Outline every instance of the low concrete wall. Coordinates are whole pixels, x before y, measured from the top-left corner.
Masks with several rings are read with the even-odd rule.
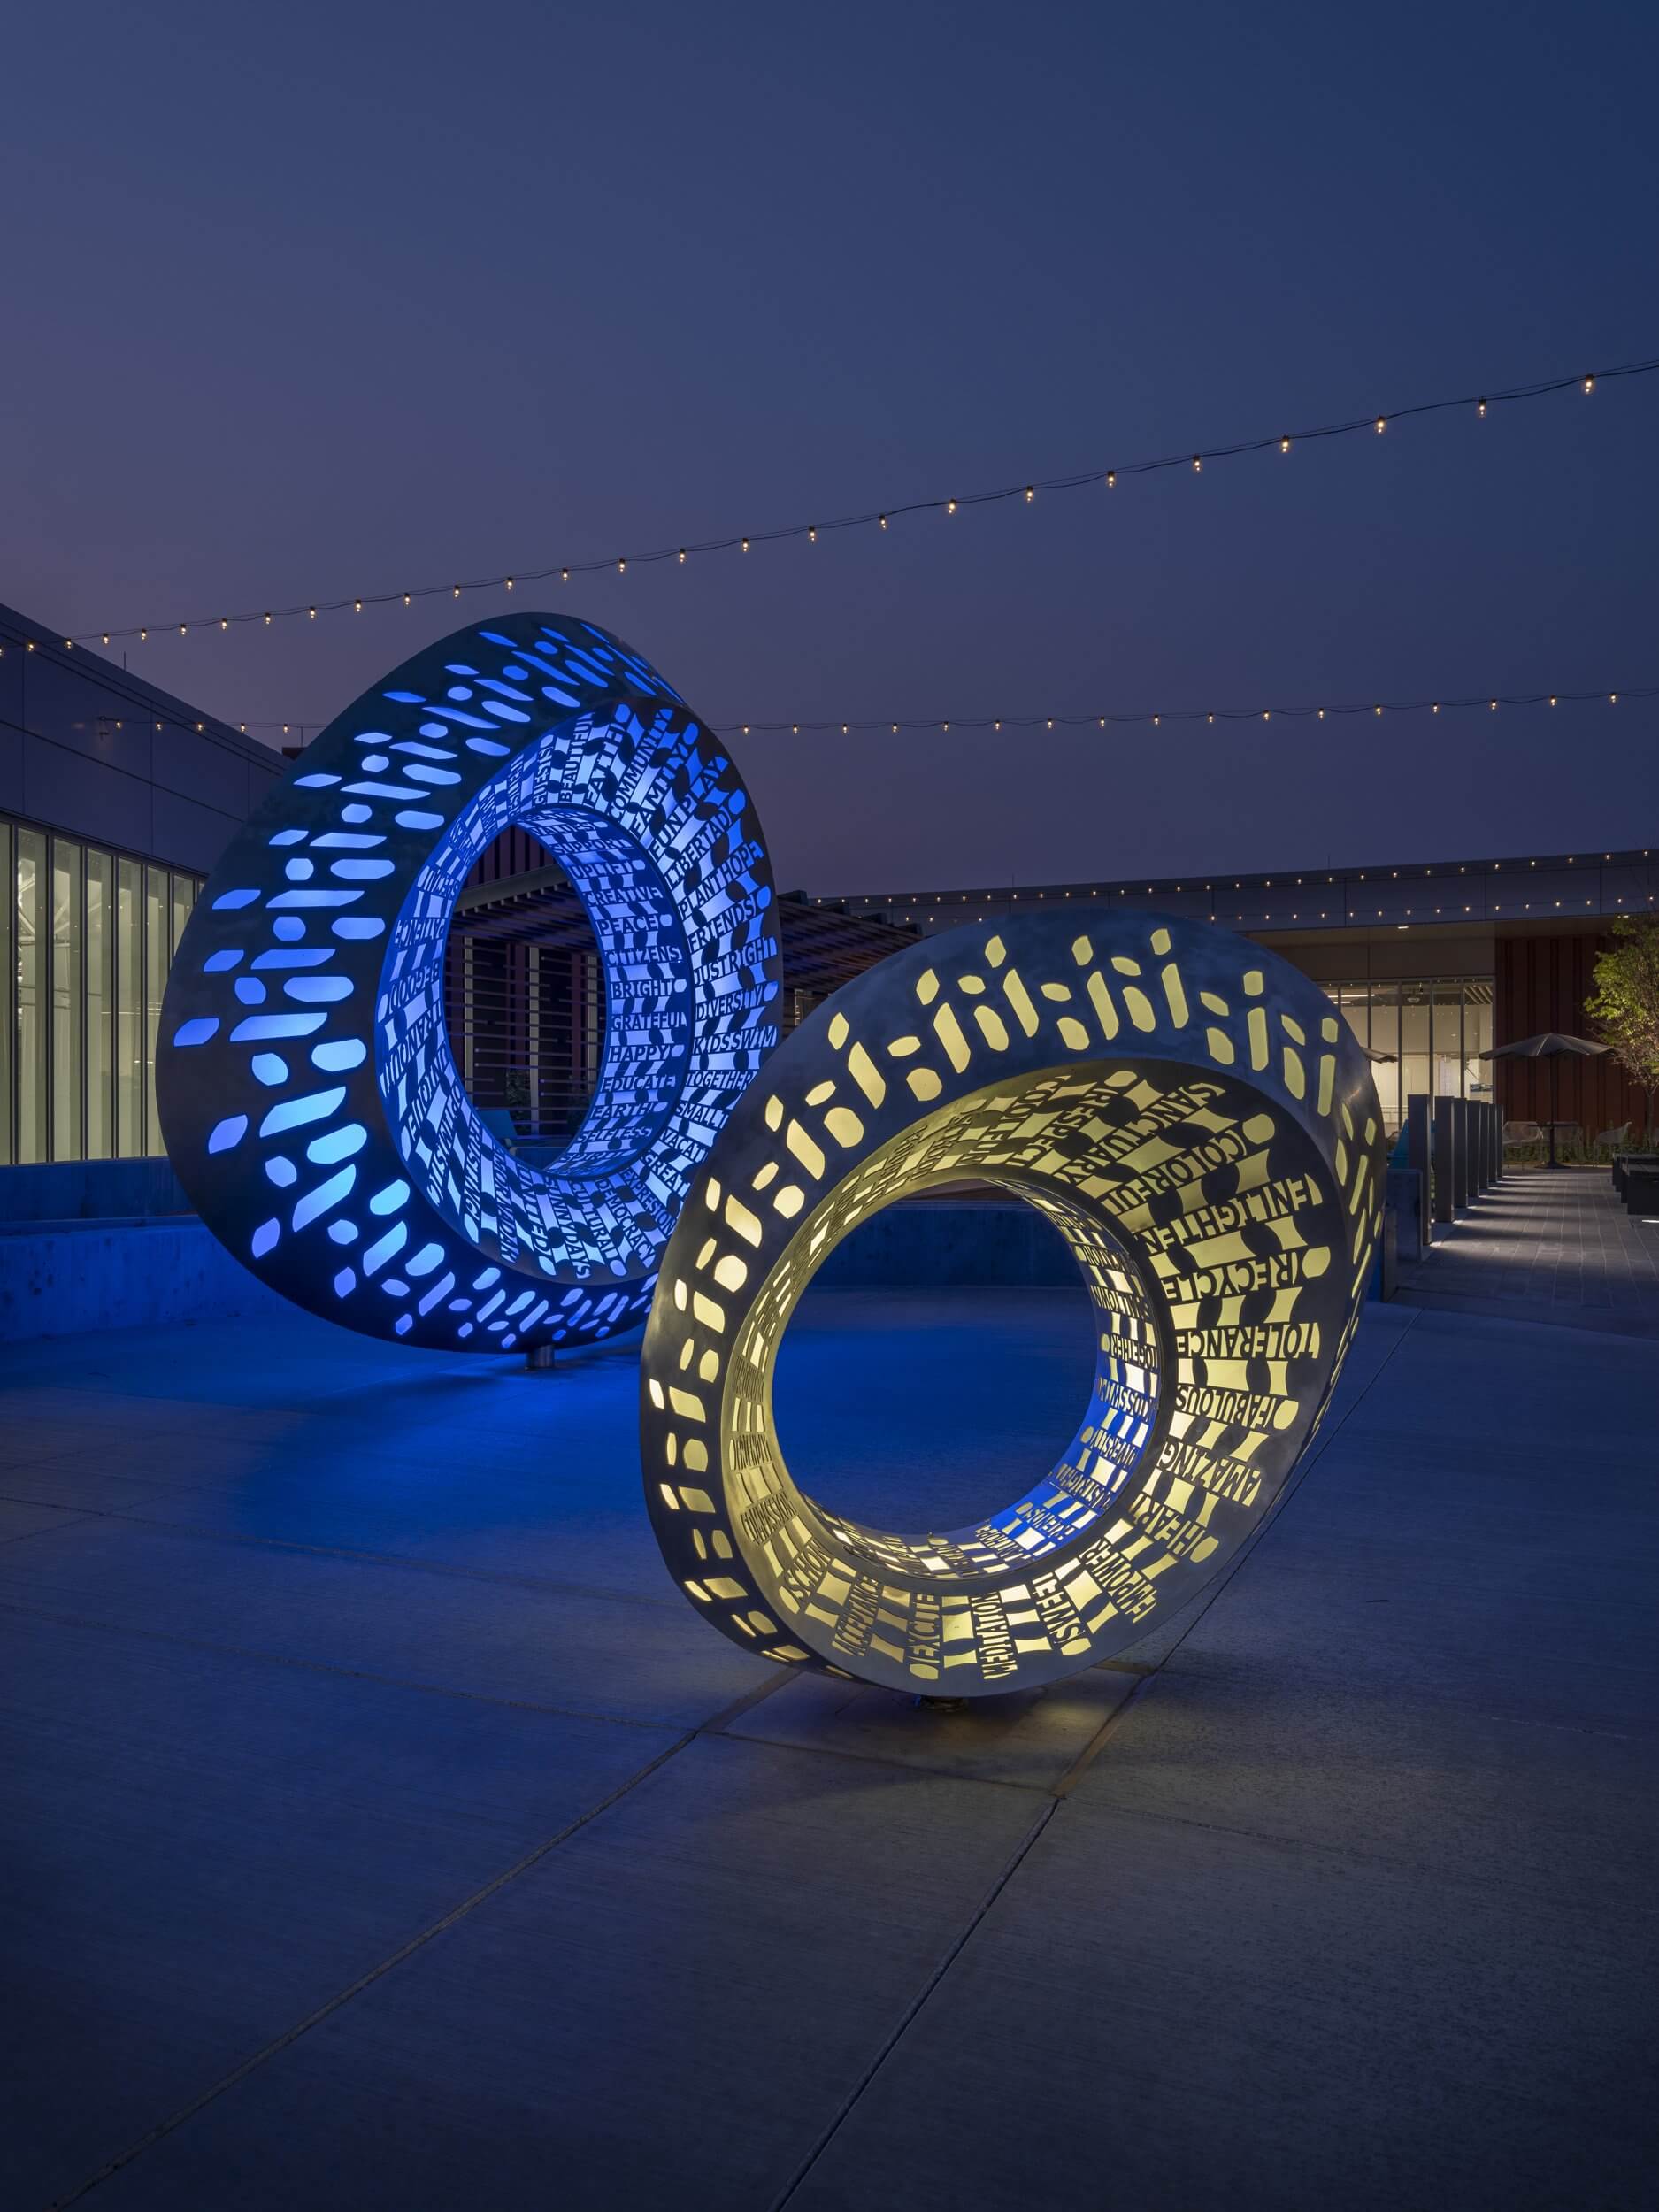
[[[285,1302],[238,1264],[193,1214],[146,1220],[13,1223],[0,1228],[0,1340],[14,1340],[286,1310]],[[892,1208],[869,1221],[831,1256],[817,1279],[828,1286],[1081,1285],[1078,1271],[1058,1235],[1033,1209],[1022,1203],[921,1202]]]
[[[0,1341],[288,1310],[285,1302],[235,1262],[194,1215],[144,1221],[38,1224],[0,1228]],[[828,1257],[815,1280],[826,1287],[1082,1286],[1079,1272],[1057,1232],[1033,1208],[1020,1202],[918,1201],[893,1206],[869,1220]],[[1379,1268],[1371,1289],[1373,1297],[1389,1294]]]
[[[286,1302],[233,1259],[197,1217],[184,1215],[169,1219],[89,1224],[86,1226],[45,1224],[0,1231],[0,1340],[15,1341],[50,1336],[83,1335],[118,1328],[286,1310]]]
[[[0,1223],[31,1222],[50,1223],[86,1218],[129,1218],[144,1216],[191,1214],[193,1206],[166,1157],[70,1162],[0,1168]]]

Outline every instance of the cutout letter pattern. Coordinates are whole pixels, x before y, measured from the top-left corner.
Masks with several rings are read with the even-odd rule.
[[[642,1360],[642,1451],[648,1505],[669,1570],[694,1604],[729,1639],[774,1660],[926,1694],[979,1696],[1037,1686],[1096,1663],[1145,1635],[1224,1566],[1281,1491],[1325,1409],[1360,1314],[1379,1225],[1385,1150],[1379,1110],[1364,1053],[1316,985],[1263,948],[1199,923],[1140,914],[1077,925],[1058,915],[964,927],[896,955],[833,995],[775,1053],[711,1149],[664,1256]],[[826,1254],[872,1213],[910,1194],[967,1179],[1001,1186],[1040,1209],[1065,1239],[1093,1298],[1098,1345],[1093,1396],[1080,1427],[1053,1466],[1004,1509],[972,1527],[896,1533],[849,1522],[801,1493],[783,1460],[772,1419],[772,1365],[791,1311]]]
[[[779,948],[769,865],[753,807],[729,757],[665,681],[613,635],[575,619],[524,613],[462,630],[411,659],[335,720],[304,752],[233,841],[186,927],[163,1004],[157,1091],[170,1158],[209,1225],[242,1263],[296,1303],[365,1333],[439,1348],[489,1351],[598,1341],[639,1324],[686,1192],[719,1128],[776,1041]],[[468,1098],[451,1053],[443,1015],[443,967],[451,913],[474,861],[511,824],[526,826],[565,869],[591,919],[604,972],[609,1021],[596,1094],[578,1135],[548,1166],[533,1166],[496,1139]]]

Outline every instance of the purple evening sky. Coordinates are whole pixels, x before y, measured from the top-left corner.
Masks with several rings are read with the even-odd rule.
[[[94,4],[19,16],[6,38],[6,472],[0,596],[69,633],[525,568],[1055,473],[1659,353],[1659,145],[1650,117],[1659,15],[1632,4],[1356,7],[650,4]],[[714,720],[1070,712],[1659,682],[1655,605],[1659,377],[1142,481],[517,592],[510,603],[569,608],[622,632]],[[1659,843],[1659,703],[1306,726],[733,741],[768,827],[780,883],[827,891]],[[325,721],[410,650],[504,602],[484,595],[131,648],[129,664],[229,720]]]

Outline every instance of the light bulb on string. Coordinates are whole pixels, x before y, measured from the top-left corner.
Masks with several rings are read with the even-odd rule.
[[[1427,402],[1403,411],[1410,416],[1473,407],[1479,419],[1484,419],[1496,402],[1540,397],[1574,388],[1587,395],[1595,390],[1596,373],[1529,381],[1471,398],[1460,396]],[[965,503],[1000,501],[1021,490],[1027,503],[1033,503],[1039,490],[1074,488],[1101,480],[1109,489],[1115,487],[1118,472],[1114,468],[1056,478],[1041,486],[1033,480],[1021,488],[1001,487],[950,497],[947,502],[917,502],[918,510],[942,505],[947,515],[957,516]],[[1386,431],[1391,419],[1384,411],[1371,417],[1333,421],[1295,434],[1282,432],[1274,436],[1243,441],[1225,452],[1247,452],[1273,448],[1286,455],[1299,438],[1340,436],[1370,426],[1378,435]],[[349,606],[359,615],[369,603],[388,595],[357,595],[303,608],[307,619]],[[1623,379],[1659,373],[1659,357],[1619,365],[1601,374]],[[196,625],[176,625],[181,638],[192,628],[218,625],[223,632],[236,622],[256,618],[240,615],[208,618]],[[829,526],[793,526],[767,534],[779,540],[804,534],[816,543],[818,527],[847,526],[839,523]],[[1174,457],[1165,456],[1133,464],[1132,472],[1151,472],[1180,465]],[[465,590],[500,587],[511,592],[516,588],[516,579],[498,576],[490,585],[452,586],[452,596],[458,600]],[[91,634],[80,642],[90,642],[93,636],[135,635],[147,641],[151,624],[134,631]],[[886,530],[892,518],[886,510],[872,518],[867,515],[848,518],[848,522],[874,519]],[[756,541],[746,537],[710,541],[722,547],[739,542],[746,554]],[[1202,472],[1205,454],[1202,449],[1189,456],[1193,472]],[[415,595],[426,595],[435,588],[423,586],[419,593],[407,590],[401,595],[407,608]],[[626,557],[612,557],[618,573],[626,573]],[[578,565],[596,569],[612,565],[609,559]],[[557,572],[567,584],[572,571],[567,565]],[[285,609],[285,615],[299,615],[302,607]],[[648,557],[653,560],[669,557],[666,551]],[[688,548],[680,547],[678,557],[688,557]],[[264,618],[267,624],[274,618],[268,611]]]

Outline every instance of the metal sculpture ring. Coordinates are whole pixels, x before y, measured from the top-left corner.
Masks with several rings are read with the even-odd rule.
[[[1328,1400],[1362,1307],[1380,1217],[1384,1153],[1380,1115],[1364,1054],[1317,986],[1271,954],[1227,933],[1156,914],[1088,922],[1057,916],[964,927],[897,955],[839,991],[778,1049],[710,1151],[665,1256],[642,1356],[642,1448],[648,1504],[667,1564],[690,1599],[731,1640],[784,1663],[820,1668],[914,1693],[979,1696],[1039,1686],[1092,1664],[1141,1637],[1220,1569],[1280,1492]],[[1099,1346],[1090,1405],[1064,1453],[1022,1496],[978,1526],[895,1533],[855,1524],[801,1494],[784,1463],[771,1415],[772,1365],[791,1311],[826,1255],[872,1212],[908,1194],[967,1178],[1003,1187],[1041,1210],[1070,1246],[1094,1305]]]
[[[576,620],[517,614],[455,634],[406,663],[328,726],[232,841],[188,924],[166,990],[157,1062],[157,1098],[172,1162],[210,1226],[240,1260],[295,1302],[365,1333],[436,1348],[488,1351],[595,1341],[638,1324],[687,1187],[728,1112],[775,1041],[779,950],[768,864],[754,810],[727,756],[661,677],[616,637]],[[522,824],[554,855],[588,910],[604,971],[608,1019],[597,1090],[580,1131],[550,1165],[535,1165],[497,1140],[466,1094],[445,1031],[443,979],[450,915],[473,864],[503,829]]]

